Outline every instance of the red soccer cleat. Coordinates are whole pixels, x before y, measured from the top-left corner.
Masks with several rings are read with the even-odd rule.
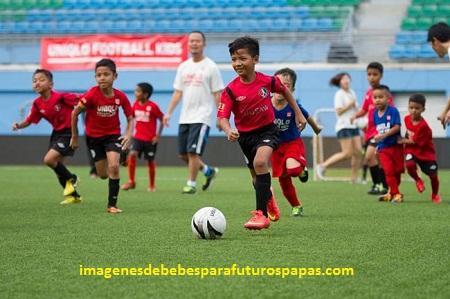
[[[441,203],[441,199],[440,195],[436,194],[432,194],[431,201],[432,199],[432,202],[436,204],[440,204]]]
[[[116,207],[110,206],[112,207],[108,207],[107,210],[107,212],[111,214],[116,214],[124,212],[120,209]]]
[[[122,185],[121,189],[126,191],[131,189],[135,189],[136,185],[135,182],[128,181],[128,182],[123,185]]]
[[[423,193],[425,189],[425,187],[424,182],[420,179],[416,181],[416,186],[417,190],[419,193]]]
[[[280,211],[274,196],[273,197],[273,193],[272,196],[269,200],[267,206],[267,210],[269,220],[275,222],[279,220],[280,218]]]
[[[268,218],[264,216],[261,210],[257,210],[250,212],[254,215],[249,219],[249,221],[244,224],[245,229],[259,230],[267,228],[270,226],[270,222]]]

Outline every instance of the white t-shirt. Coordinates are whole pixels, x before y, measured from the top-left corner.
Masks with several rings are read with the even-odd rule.
[[[343,129],[353,129],[357,128],[356,124],[352,124],[350,120],[353,115],[358,111],[356,102],[356,107],[352,107],[341,115],[336,114],[337,120],[335,127],[336,132],[337,132]],[[356,101],[356,93],[352,90],[346,91],[340,88],[336,93],[334,99],[334,109],[342,108],[346,107],[352,101]]]
[[[192,58],[185,61],[179,65],[173,87],[182,92],[182,107],[179,122],[180,124],[201,123],[210,125],[215,103],[213,93],[222,90],[224,86],[219,69],[213,61],[207,57],[199,62],[194,62]]]

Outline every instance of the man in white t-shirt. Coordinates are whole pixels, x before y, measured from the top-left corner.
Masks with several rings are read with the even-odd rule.
[[[431,26],[428,31],[428,37],[427,41],[430,42],[433,49],[440,58],[444,57],[447,53],[450,58],[450,27],[445,22],[441,22]],[[438,118],[441,122],[444,128],[450,123],[450,98],[445,108],[441,114]]]
[[[196,193],[196,180],[199,169],[204,173],[206,180],[202,188],[204,190],[208,189],[212,181],[216,176],[218,172],[218,168],[214,168],[209,166],[202,161],[201,156],[205,148],[214,109],[214,105],[218,105],[224,85],[217,65],[209,58],[204,56],[205,36],[201,31],[194,31],[189,34],[188,42],[188,46],[191,58],[185,61],[179,65],[174,83],[174,90],[170,104],[163,120],[164,124],[168,126],[170,118],[178,103],[182,100],[181,112],[179,122],[179,131],[178,135],[179,151],[180,158],[187,163],[189,170],[187,184],[183,189],[182,193],[187,194],[192,194]]]

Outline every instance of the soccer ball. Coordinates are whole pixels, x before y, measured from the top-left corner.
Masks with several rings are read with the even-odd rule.
[[[192,217],[191,226],[193,234],[199,238],[204,239],[215,239],[219,238],[224,234],[226,227],[226,221],[225,217],[221,211],[213,207],[204,207],[197,211]]]

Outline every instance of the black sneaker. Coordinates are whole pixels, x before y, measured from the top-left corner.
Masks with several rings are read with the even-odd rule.
[[[216,177],[219,171],[219,169],[217,168],[211,168],[211,172],[207,177],[206,175],[206,180],[203,186],[202,185],[202,190],[205,191],[208,189],[212,182]]]
[[[379,189],[376,185],[372,185],[371,189],[367,192],[368,194],[373,195],[380,195],[380,193]]]
[[[308,181],[309,177],[308,170],[306,166],[301,174],[300,173],[299,180],[303,183],[304,183]]]

